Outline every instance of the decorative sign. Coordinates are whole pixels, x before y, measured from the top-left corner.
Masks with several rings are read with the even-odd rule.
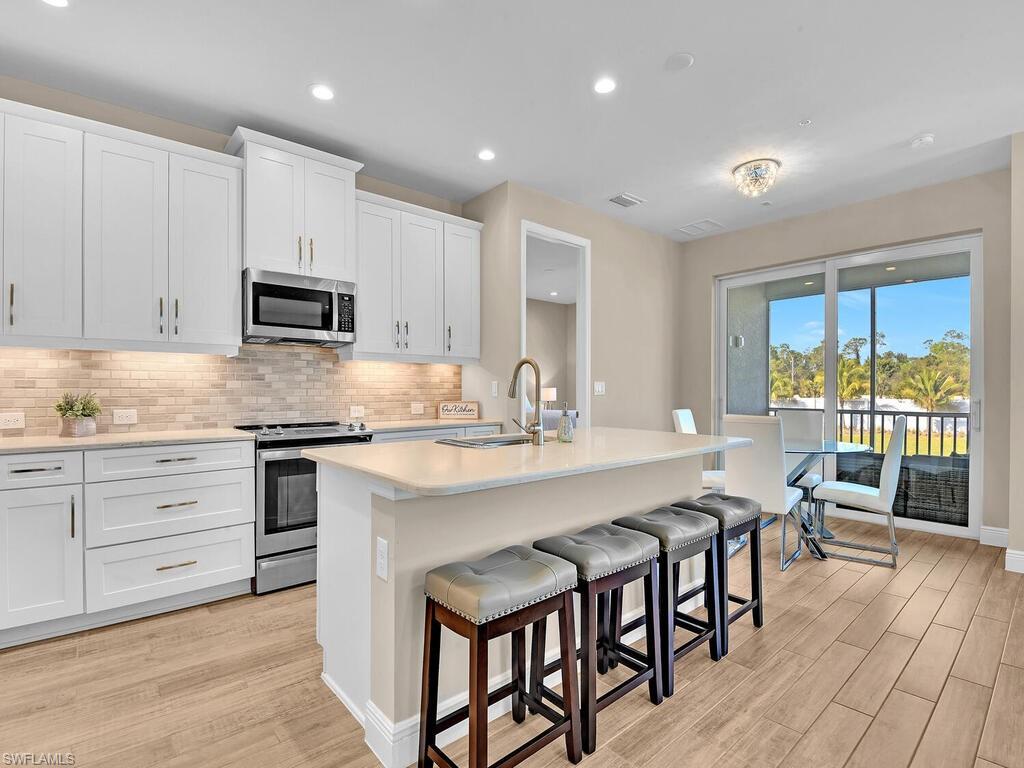
[[[438,409],[438,418],[444,420],[478,420],[480,415],[479,401],[454,401],[452,402],[440,402]]]

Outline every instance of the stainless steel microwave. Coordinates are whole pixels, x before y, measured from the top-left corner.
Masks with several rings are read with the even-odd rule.
[[[243,271],[243,341],[247,343],[276,343],[316,345],[326,347],[338,347],[353,343],[356,338],[356,285],[347,282],[248,268]]]

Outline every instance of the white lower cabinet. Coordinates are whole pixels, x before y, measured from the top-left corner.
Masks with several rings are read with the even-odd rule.
[[[83,612],[83,568],[82,485],[70,485],[5,491],[0,492],[0,630],[75,615]]]
[[[86,611],[90,613],[166,597],[253,577],[255,572],[254,529],[252,523],[225,528],[87,550],[86,555]]]

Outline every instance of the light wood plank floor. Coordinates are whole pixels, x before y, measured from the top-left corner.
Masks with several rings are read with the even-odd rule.
[[[732,627],[732,652],[716,664],[701,650],[677,666],[677,694],[657,708],[648,703],[645,685],[606,710],[599,718],[599,750],[582,764],[591,768],[835,766],[885,768],[946,766],[1024,768],[1024,593],[1021,576],[1002,571],[1003,551],[965,540],[904,531],[897,571],[802,557],[783,575],[778,570],[777,524],[765,531],[766,626],[755,633],[747,616]],[[376,766],[355,722],[319,681],[320,653],[314,638],[315,591],[309,587],[257,598],[246,597],[0,652],[0,752],[73,753],[78,766],[157,767]],[[543,727],[538,717],[516,727],[508,716],[491,724],[492,760]],[[834,527],[846,538],[881,541],[886,533],[879,527],[840,521]],[[531,767],[568,766],[560,741],[525,763]],[[729,562],[734,591],[742,593],[750,565],[744,552]],[[464,758],[464,743],[448,748],[457,761]],[[602,684],[615,682],[617,669]]]

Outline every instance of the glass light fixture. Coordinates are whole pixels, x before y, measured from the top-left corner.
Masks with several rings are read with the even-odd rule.
[[[762,158],[745,162],[733,168],[733,176],[737,189],[744,195],[752,198],[760,196],[769,190],[774,185],[781,165],[779,161],[767,158]]]

